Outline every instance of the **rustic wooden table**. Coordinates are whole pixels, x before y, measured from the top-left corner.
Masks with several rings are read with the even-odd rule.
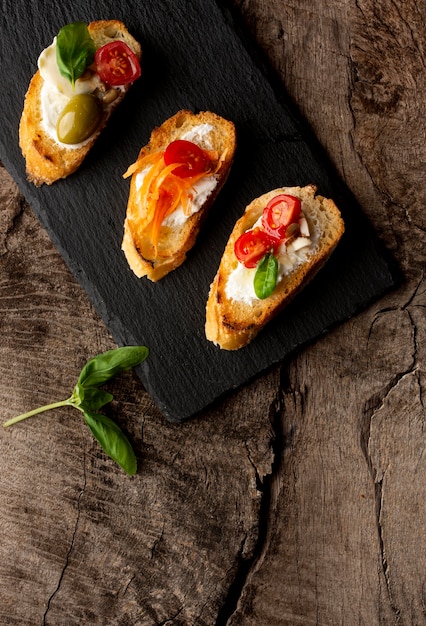
[[[85,624],[152,626],[162,624],[210,626],[335,625],[426,625],[426,462],[425,393],[426,327],[425,267],[426,3],[412,0],[396,3],[385,0],[242,0],[235,3],[259,45],[387,247],[398,261],[404,277],[401,286],[264,376],[232,394],[197,418],[181,425],[167,423],[132,372],[112,385],[121,401],[111,408],[118,422],[129,432],[138,450],[139,473],[130,479],[100,451],[76,410],[57,410],[0,433],[0,624],[67,626]],[[86,358],[115,346],[107,331],[4,168],[0,170],[0,420],[55,399],[67,397]]]

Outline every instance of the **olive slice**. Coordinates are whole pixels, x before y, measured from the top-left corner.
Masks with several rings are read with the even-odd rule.
[[[57,122],[56,129],[59,141],[66,144],[77,144],[83,142],[93,134],[101,122],[102,116],[102,108],[100,103],[97,98],[89,94],[77,94],[70,99],[60,114]]]

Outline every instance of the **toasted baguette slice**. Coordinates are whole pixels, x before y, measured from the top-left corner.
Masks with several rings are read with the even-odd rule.
[[[133,173],[131,181],[123,236],[122,247],[130,267],[138,277],[146,277],[154,283],[182,264],[195,241],[209,210],[227,179],[233,159],[236,146],[236,133],[234,124],[212,112],[201,112],[197,114],[187,110],[182,110],[153,130],[148,144],[140,150],[138,160],[150,154],[164,151],[172,141],[186,137],[204,149],[217,154],[213,162],[214,172],[206,178],[216,177],[215,187],[204,198],[199,209],[182,221],[173,221],[173,216],[179,212],[180,206],[170,215],[171,220],[163,220],[159,232],[157,246],[153,244],[149,228],[151,220],[147,213],[146,197],[140,198],[138,172]],[[197,182],[191,197],[197,197]],[[197,131],[198,127],[208,129],[205,133]]]
[[[237,221],[226,246],[216,275],[211,285],[206,308],[206,317],[205,332],[208,339],[224,350],[237,350],[249,344],[269,321],[278,314],[307,283],[325,263],[335,248],[344,231],[344,224],[339,211],[333,201],[316,195],[316,187],[312,185],[304,187],[281,188],[271,191],[252,201],[247,207],[242,217]],[[238,264],[234,251],[234,243],[242,233],[251,228],[262,214],[264,208],[271,198],[281,193],[292,195],[300,198],[302,202],[302,211],[308,222],[312,243],[304,254],[303,261],[283,276],[270,296],[264,299],[234,297],[236,292],[226,293],[227,280]]]
[[[126,85],[117,89],[110,89],[104,84],[97,90],[96,94],[102,104],[103,114],[100,124],[92,135],[84,142],[75,147],[70,147],[60,142],[48,132],[44,123],[41,102],[42,89],[45,83],[38,69],[31,80],[25,97],[24,106],[19,128],[19,141],[21,150],[26,162],[27,178],[38,187],[44,183],[49,185],[61,178],[65,178],[71,174],[79,167],[108,121],[113,111],[124,97],[131,85]],[[122,40],[131,48],[140,61],[142,53],[140,44],[128,31],[126,27],[121,21],[116,20],[92,21],[88,26],[89,33],[94,41],[96,48],[115,40]]]

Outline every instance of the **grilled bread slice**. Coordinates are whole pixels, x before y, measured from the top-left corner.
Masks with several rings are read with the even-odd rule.
[[[65,102],[60,94],[56,92],[56,87],[43,79],[40,69],[33,76],[26,94],[19,129],[19,144],[26,162],[27,178],[38,187],[44,183],[49,185],[59,179],[67,177],[79,167],[108,121],[113,111],[122,100],[130,87],[131,83],[118,87],[110,87],[95,77],[96,71],[92,65],[76,83],[89,80],[94,89],[93,94],[101,106],[101,117],[98,125],[92,134],[84,141],[74,145],[70,145],[59,142],[55,130],[54,119],[59,113],[58,102]],[[120,40],[128,45],[140,61],[142,52],[140,43],[129,33],[125,25],[120,20],[101,20],[92,22],[88,25],[88,29],[97,49],[110,42]],[[46,105],[49,109],[49,113],[45,110]]]
[[[233,123],[210,111],[195,113],[188,110],[182,110],[153,130],[148,144],[141,149],[137,160],[124,176],[132,175],[124,228],[122,247],[130,267],[137,277],[146,277],[154,283],[182,264],[195,241],[209,210],[227,179],[233,161],[236,144],[236,131]],[[163,156],[166,149],[172,142],[182,139],[193,143],[206,152],[210,160],[207,173],[198,180],[187,178],[180,178],[172,173],[166,179],[166,187],[176,183],[180,186],[189,183],[187,190],[182,191],[182,202],[164,218],[158,217],[159,204],[155,201],[161,198],[162,190],[158,183],[162,178],[166,167]],[[149,178],[151,183],[144,184]]]
[[[211,285],[206,308],[205,334],[207,338],[221,348],[227,350],[237,350],[249,344],[266,324],[281,311],[320,269],[326,262],[335,248],[344,231],[344,224],[339,211],[334,202],[316,194],[316,188],[313,184],[305,187],[285,187],[271,191],[252,201],[247,207],[242,217],[237,221],[226,246],[216,275]],[[269,201],[279,194],[287,194],[298,197],[301,201],[303,215],[307,222],[310,244],[303,247],[279,260],[281,275],[271,295],[260,300],[251,290],[255,270],[245,270],[235,256],[234,245],[239,236],[257,223]]]

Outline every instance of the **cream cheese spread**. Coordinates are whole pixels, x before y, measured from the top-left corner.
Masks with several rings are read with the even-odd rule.
[[[312,224],[308,224],[308,220],[304,214],[302,209],[302,215],[299,221],[300,235],[294,239],[287,245],[283,242],[278,249],[276,256],[278,263],[278,269],[277,284],[296,268],[307,261],[317,251],[318,245],[318,234]],[[254,277],[256,272],[256,268],[247,268],[239,261],[237,266],[230,274],[225,286],[225,293],[227,298],[233,300],[245,303],[250,305],[253,301],[258,300],[254,290]],[[258,225],[259,220],[252,228]]]
[[[58,66],[56,58],[56,36],[52,44],[42,51],[38,59],[38,68],[44,81],[60,95],[64,96],[68,99],[78,94],[91,93],[103,83],[97,73],[93,73],[90,79],[86,80],[78,79],[75,82],[74,88],[69,80],[61,75]]]
[[[89,138],[83,142],[75,144],[65,144],[59,141],[57,134],[56,127],[59,116],[68,102],[73,96],[81,94],[93,93],[103,83],[97,73],[93,73],[88,80],[76,79],[74,89],[69,80],[61,75],[56,60],[56,36],[52,44],[42,51],[38,59],[38,68],[43,79],[43,83],[41,91],[41,100],[40,104],[43,129],[55,142],[69,149],[78,149],[90,140]]]
[[[85,77],[78,78],[75,82],[74,88],[68,79],[62,76],[59,70],[56,58],[56,36],[52,44],[42,51],[38,59],[38,68],[43,79],[43,84],[41,90],[41,99],[40,106],[41,112],[42,126],[47,135],[51,137],[56,143],[69,149],[77,149],[83,146],[90,141],[91,137],[87,138],[85,141],[74,144],[66,144],[58,140],[56,127],[59,116],[71,98],[77,95],[86,94],[95,94],[98,89],[101,94],[105,89],[105,85],[102,81],[99,75],[95,72],[86,73]],[[105,107],[107,111],[112,105],[108,105]],[[122,90],[123,86],[116,89]]]
[[[180,139],[190,141],[196,144],[200,147],[207,150],[213,150],[213,145],[211,137],[211,134],[214,130],[214,126],[207,123],[203,123],[192,128],[181,136]]]

